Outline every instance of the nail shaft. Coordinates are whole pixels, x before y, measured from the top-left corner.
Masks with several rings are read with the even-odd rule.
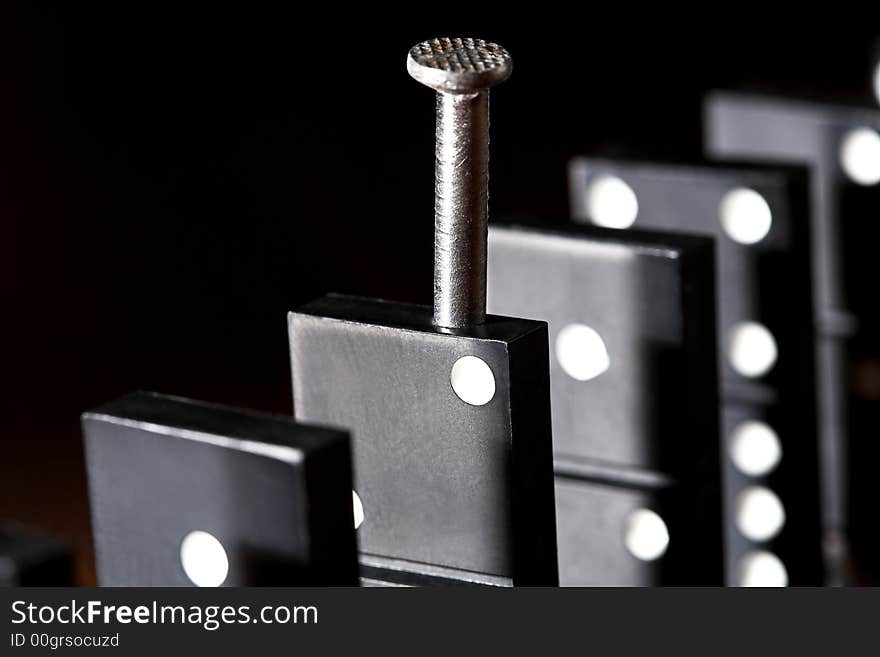
[[[489,133],[489,92],[484,91],[474,94],[437,94],[436,119],[434,288],[433,292],[434,306],[433,323],[440,327],[459,328],[484,322],[486,311],[486,289]]]

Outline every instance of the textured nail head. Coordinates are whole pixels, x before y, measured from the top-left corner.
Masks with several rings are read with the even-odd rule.
[[[407,59],[407,70],[412,77],[421,83],[439,92],[464,94],[479,92],[506,80],[512,72],[512,57],[502,46],[481,39],[465,38],[438,38],[422,42],[410,49]]]

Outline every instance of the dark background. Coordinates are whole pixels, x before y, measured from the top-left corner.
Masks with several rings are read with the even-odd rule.
[[[72,3],[7,5],[0,32],[0,207],[6,401],[0,447],[0,514],[61,537],[76,547],[78,581],[92,582],[88,513],[78,421],[80,413],[137,387],[289,414],[291,408],[285,312],[329,290],[427,303],[431,292],[433,211],[433,97],[405,74],[405,52],[417,41],[447,33],[479,36],[502,43],[515,56],[515,75],[492,93],[492,214],[563,217],[567,214],[565,164],[570,155],[623,147],[678,158],[700,153],[699,102],[709,88],[749,86],[870,101],[872,25],[849,24],[845,30],[796,31],[792,22],[767,25],[747,18],[738,23],[721,7],[706,16],[692,15],[678,26],[642,16],[635,4],[616,16],[552,7],[463,19],[449,7],[430,7],[413,15],[352,11],[335,6],[265,10],[246,3],[184,10],[126,3],[95,9]]]

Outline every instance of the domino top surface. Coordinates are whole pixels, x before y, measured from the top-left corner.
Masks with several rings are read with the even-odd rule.
[[[292,463],[300,462],[307,454],[336,444],[341,440],[347,440],[347,434],[344,430],[299,423],[291,417],[265,414],[150,392],[138,391],[115,400],[83,414],[84,421],[101,421],[146,431],[152,433],[205,442],[275,458]]]
[[[784,112],[787,117],[797,116],[798,118],[819,120],[846,125],[857,123],[868,125],[880,126],[880,108],[860,104],[833,102],[793,96],[745,91],[716,90],[707,94],[704,100],[705,106],[726,105],[733,106],[738,104],[747,105],[752,111],[772,115]]]
[[[492,230],[516,230],[543,235],[577,238],[588,238],[589,242],[622,246],[635,253],[643,253],[657,257],[678,258],[686,251],[704,257],[711,257],[714,247],[712,238],[696,234],[647,229],[629,229],[624,232],[618,229],[560,221],[553,224],[543,219],[495,219],[489,224]]]
[[[431,322],[432,315],[426,306],[337,294],[329,294],[299,307],[289,316],[302,315],[346,322],[355,322],[361,325],[391,328],[422,333],[430,333],[501,342],[509,342],[546,328],[546,322],[495,315],[487,315],[485,323],[463,328],[439,328]]]

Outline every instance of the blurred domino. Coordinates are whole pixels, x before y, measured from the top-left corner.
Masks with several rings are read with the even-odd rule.
[[[295,423],[291,418],[267,415],[139,391],[82,415],[98,579],[101,586],[358,585],[349,440],[345,431]]]

